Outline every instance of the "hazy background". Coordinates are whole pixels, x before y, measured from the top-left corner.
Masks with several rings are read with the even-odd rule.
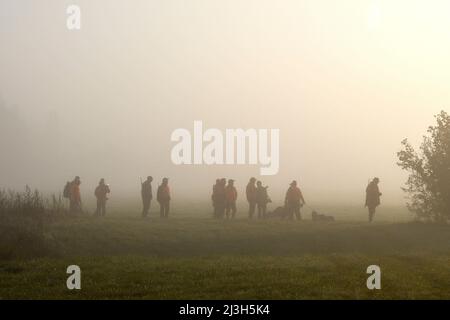
[[[131,1],[107,0],[100,1],[0,0],[0,187],[22,188],[26,184],[51,192],[60,192],[66,181],[81,175],[83,197],[93,199],[93,190],[102,176],[112,185],[112,198],[139,197],[139,176],[154,175],[156,186],[163,176],[170,176],[174,199],[208,200],[215,177],[234,177],[242,200],[249,176],[259,176],[259,166],[174,166],[170,159],[171,148],[170,133],[180,126],[192,130],[193,120],[202,120],[205,128],[280,128],[280,170],[277,176],[262,177],[264,183],[269,184],[271,198],[280,202],[291,179],[298,179],[307,201],[312,203],[331,202],[361,205],[364,200],[364,191],[369,177],[380,176],[383,203],[393,205],[405,203],[400,188],[407,176],[396,165],[396,154],[404,137],[417,144],[436,113],[450,105],[450,2],[446,0],[421,1],[403,0],[388,1],[348,0],[343,1],[305,0],[280,1],[254,0]],[[66,8],[70,3],[81,6],[82,30],[73,32],[66,29]]]

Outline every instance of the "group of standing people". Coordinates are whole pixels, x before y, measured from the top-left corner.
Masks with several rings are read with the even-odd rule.
[[[214,211],[213,217],[218,219],[227,218],[235,218],[237,211],[236,201],[238,197],[238,193],[233,179],[220,178],[222,179],[216,179],[216,183],[213,185],[211,198]],[[268,186],[263,186],[262,182],[253,177],[249,181],[246,187],[246,197],[249,205],[248,218],[253,219],[257,210],[257,218],[262,219],[266,218],[267,212],[267,204],[272,202],[268,194]],[[302,193],[295,180],[290,183],[290,185],[285,196],[284,206],[283,209],[287,218],[301,220],[301,207],[306,204],[305,200]],[[69,200],[69,209],[70,213],[78,213],[82,212],[82,207],[80,190],[81,180],[79,176],[75,176],[74,180],[67,182],[64,189],[63,196]],[[368,185],[366,189],[366,198],[365,205],[368,209],[369,215],[369,222],[372,222],[375,214],[376,207],[380,205],[380,198],[382,194],[379,190],[379,178],[374,178]],[[168,178],[163,178],[157,190],[157,201],[160,207],[160,218],[168,218],[170,207],[171,195]],[[110,188],[102,177],[94,193],[97,200],[96,216],[106,216],[106,203],[110,192]],[[143,183],[141,180],[141,194],[143,206],[142,217],[147,217],[149,213],[153,197],[152,186],[153,177],[149,176]]]
[[[216,179],[216,183],[213,185],[211,198],[214,211],[213,216],[218,219],[226,217],[227,218],[234,218],[236,214],[237,210],[236,203],[238,195],[237,191],[234,185],[234,179],[229,179],[227,185],[227,180],[224,178],[221,179]]]
[[[160,218],[169,218],[169,213],[171,197],[169,183],[168,185],[169,179],[163,177],[161,185],[158,186],[157,193],[157,201],[160,206]],[[141,195],[143,204],[143,208],[142,215],[145,219],[148,216],[151,205],[151,201],[153,198],[152,186],[151,184],[153,180],[153,176],[148,176],[145,182],[141,182]]]
[[[211,198],[214,211],[213,217],[220,219],[225,217],[227,218],[234,218],[237,212],[236,203],[238,195],[233,179],[229,179],[227,184],[227,179],[223,178],[221,179],[217,179],[215,184],[213,185]],[[248,217],[252,220],[255,216],[259,219],[263,219],[267,217],[267,207],[268,203],[272,202],[268,194],[268,186],[264,186],[262,182],[253,177],[249,181],[246,187],[246,198],[249,205]],[[300,210],[301,206],[305,203],[302,193],[297,186],[297,182],[293,181],[290,185],[285,198],[285,208],[288,217],[301,219]]]
[[[81,195],[80,190],[81,180],[79,176],[76,176],[73,181],[68,181],[65,186],[63,193],[63,196],[69,200],[69,212],[73,214],[82,213],[82,208]],[[94,192],[97,200],[97,206],[95,214],[97,216],[106,216],[106,202],[108,199],[107,195],[110,193],[109,185],[106,184],[104,179],[102,178],[99,183]]]
[[[271,200],[268,195],[268,186],[263,186],[261,181],[257,181],[256,178],[252,177],[246,187],[246,197],[249,204],[249,210],[248,215],[249,219],[253,219],[255,213],[255,209],[257,209],[257,218],[261,219],[266,217],[267,209],[267,204],[271,202]]]
[[[73,181],[68,181],[64,187],[63,196],[69,200],[69,212],[73,214],[82,213],[82,205],[80,189],[81,181],[80,177],[76,176]],[[169,213],[171,196],[170,195],[170,189],[168,183],[168,178],[163,178],[161,185],[157,188],[157,200],[160,206],[160,214],[161,218],[168,218]],[[97,202],[97,206],[95,214],[97,216],[106,216],[106,203],[108,199],[108,195],[111,191],[109,185],[105,183],[105,179],[102,178],[99,183],[94,192]],[[152,198],[153,198],[152,188],[151,184],[153,180],[152,176],[148,176],[146,181],[141,182],[141,192],[143,207],[142,216],[147,217],[149,213]]]
[[[249,218],[252,219],[255,212],[255,207],[257,210],[257,214],[258,218],[266,218],[267,210],[267,204],[272,202],[267,192],[268,186],[263,186],[261,181],[256,181],[256,179],[252,177],[246,187],[246,194],[249,205]],[[302,193],[295,180],[293,181],[287,191],[285,197],[284,206],[284,210],[288,218],[301,220],[300,208],[306,203]]]
[[[236,188],[234,184],[235,180],[229,179],[227,185],[226,178],[218,179],[213,186],[213,190],[211,198],[214,210],[214,217],[219,219],[224,217],[229,218],[234,218],[237,212],[236,205],[236,201],[238,196]],[[246,187],[246,197],[249,205],[248,218],[253,220],[256,210],[258,219],[263,219],[267,217],[267,204],[272,202],[268,194],[268,186],[263,186],[262,182],[255,179],[257,178],[251,177]],[[284,207],[279,208],[283,213],[280,217],[286,217],[290,219],[302,220],[301,209],[306,203],[302,192],[298,186],[297,181],[293,180],[290,184],[285,196]],[[366,189],[366,199],[365,206],[368,207],[369,215],[369,222],[372,222],[375,214],[376,207],[380,205],[380,198],[382,194],[379,190],[378,186],[380,179],[375,177],[368,185]]]

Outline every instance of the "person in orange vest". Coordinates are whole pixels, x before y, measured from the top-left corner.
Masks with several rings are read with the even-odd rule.
[[[106,201],[108,200],[107,196],[110,192],[110,190],[109,185],[105,184],[105,182],[103,178],[102,178],[99,183],[94,192],[97,199],[97,204],[96,215],[99,216],[105,216],[106,212]]]
[[[74,180],[71,182],[70,189],[70,198],[69,196],[70,204],[70,212],[76,214],[74,213],[79,213],[82,211],[81,208],[81,200],[80,187],[81,181],[79,176],[76,176]]]
[[[229,217],[234,218],[237,211],[236,204],[237,196],[237,191],[235,187],[234,186],[234,180],[229,178],[228,183],[228,184],[225,189],[226,201],[226,214],[227,220]]]
[[[254,177],[252,177],[247,185],[246,190],[246,194],[247,200],[249,204],[249,218],[252,219],[255,211],[256,203],[256,188],[255,184],[256,180]]]
[[[168,183],[168,178],[163,178],[162,183],[158,188],[157,193],[157,200],[160,205],[160,217],[163,218],[168,218],[170,205],[169,207],[171,198],[170,193],[170,189]]]
[[[290,185],[290,186],[286,193],[285,202],[285,209],[286,207],[288,213],[288,217],[292,219],[294,218],[294,213],[298,220],[301,220],[301,215],[300,208],[306,203],[304,199],[303,195],[301,191],[297,186],[297,182],[293,181]]]

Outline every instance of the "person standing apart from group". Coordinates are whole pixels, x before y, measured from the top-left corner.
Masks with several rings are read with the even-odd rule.
[[[379,190],[378,183],[379,185],[379,178],[375,177],[368,185],[366,188],[366,197],[365,206],[368,207],[369,217],[369,222],[372,222],[375,214],[376,208],[376,207],[380,205],[380,198],[382,194]]]

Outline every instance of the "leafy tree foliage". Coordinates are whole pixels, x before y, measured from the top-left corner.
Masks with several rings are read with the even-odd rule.
[[[401,168],[409,172],[409,176],[406,182],[406,187],[402,189],[409,194],[409,199],[408,208],[416,214],[418,218],[436,222],[443,222],[449,220],[450,216],[450,117],[445,111],[441,111],[436,117],[436,125],[429,127],[427,131],[428,134],[424,136],[419,151],[416,151],[406,139],[402,141],[403,149],[397,153],[399,161],[398,164]]]

